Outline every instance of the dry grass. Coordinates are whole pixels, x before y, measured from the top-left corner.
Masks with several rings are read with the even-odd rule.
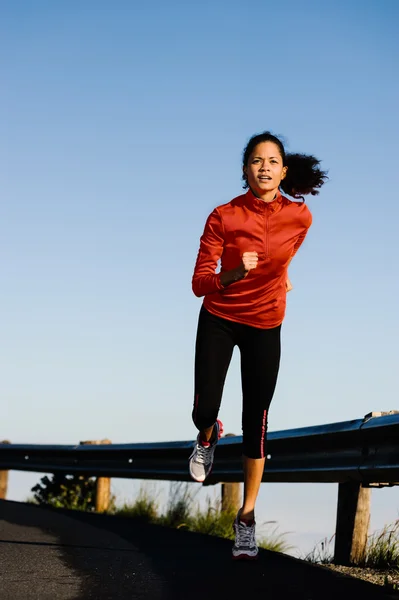
[[[395,521],[393,524],[385,526],[382,530],[376,532],[369,536],[364,559],[357,566],[343,566],[333,564],[333,558],[334,554],[332,544],[334,537],[326,538],[319,543],[315,547],[304,559],[314,563],[320,564],[345,574],[360,578],[369,582],[384,586],[393,591],[399,591],[399,521]]]
[[[176,484],[171,486],[171,492],[165,512],[160,514],[157,502],[153,495],[144,487],[141,488],[137,497],[131,504],[125,504],[120,508],[114,508],[112,514],[135,518],[145,522],[158,524],[164,526],[176,528],[183,528],[189,531],[197,532],[233,540],[233,523],[236,516],[235,511],[222,511],[220,502],[212,503],[209,499],[205,508],[201,508],[193,503],[188,484]],[[258,544],[261,548],[281,552],[286,552],[292,548],[286,540],[286,533],[279,533],[276,522],[267,522],[257,526],[258,536]],[[270,525],[274,527],[269,530]]]

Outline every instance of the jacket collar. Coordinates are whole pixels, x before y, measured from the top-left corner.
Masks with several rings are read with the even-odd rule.
[[[268,210],[272,213],[278,211],[283,200],[283,196],[279,190],[277,191],[275,199],[271,202],[266,202],[259,198],[254,195],[251,189],[248,189],[245,195],[245,203],[251,208],[259,212],[263,212],[264,210]]]

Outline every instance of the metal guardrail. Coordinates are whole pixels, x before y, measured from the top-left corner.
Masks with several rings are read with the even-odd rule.
[[[376,484],[381,485],[395,485],[399,480],[399,413],[392,411],[388,413],[371,413],[363,419],[268,433],[268,458],[262,481],[279,482],[361,482],[364,486]],[[65,472],[69,474],[77,473],[100,477],[111,477],[189,481],[187,461],[193,446],[193,440],[180,442],[95,445],[34,445],[0,444],[0,470],[16,470],[48,473]],[[242,481],[241,436],[221,438],[217,449],[213,471],[206,484]]]

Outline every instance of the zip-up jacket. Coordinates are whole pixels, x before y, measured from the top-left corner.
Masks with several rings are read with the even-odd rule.
[[[257,197],[249,190],[246,194],[240,195],[228,203],[215,208],[208,218],[203,233],[192,279],[193,292],[197,297],[205,296],[203,304],[208,311],[217,316],[233,321],[264,329],[276,327],[281,324],[285,316],[286,302],[286,285],[288,265],[302,243],[312,222],[312,216],[305,203],[288,200],[278,192],[274,202],[267,203]],[[246,277],[225,287],[221,283],[219,273],[239,267],[243,252],[258,252],[258,264],[256,268],[249,271]],[[216,272],[220,260],[220,272]]]

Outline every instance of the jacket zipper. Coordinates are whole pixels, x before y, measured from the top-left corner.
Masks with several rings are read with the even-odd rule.
[[[269,235],[269,215],[268,210],[266,207],[265,222],[265,248],[266,260],[269,261],[270,259]]]

